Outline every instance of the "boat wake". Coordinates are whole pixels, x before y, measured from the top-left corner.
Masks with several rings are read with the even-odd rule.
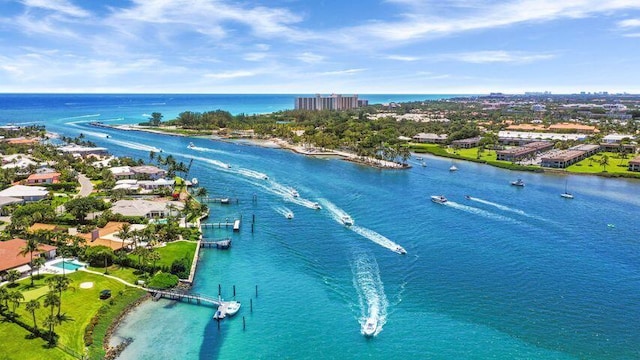
[[[277,206],[272,208],[279,214],[288,219],[293,218],[294,214],[291,210],[284,206]]]
[[[204,152],[222,154],[231,154],[228,152],[224,151],[210,148],[204,147],[194,146],[190,146],[189,149],[200,152]]]
[[[57,120],[65,120],[80,119],[87,118],[98,117],[102,115],[100,114],[87,114],[89,115],[84,115],[69,117],[60,118]]]
[[[240,169],[236,172],[244,176],[257,179],[267,180],[268,178],[269,177],[265,174],[257,171],[246,169]]]
[[[162,150],[159,148],[139,143],[125,141],[109,139],[110,142],[117,144],[124,147],[136,150],[146,151],[148,152],[152,151],[155,152],[159,152]]]
[[[442,204],[443,205],[448,206],[453,208],[484,217],[490,219],[507,222],[518,224],[520,222],[515,219],[478,208],[461,204],[452,201],[448,201]]]
[[[335,221],[340,224],[343,224],[342,219],[342,218],[346,217],[350,217],[350,215],[346,212],[338,207],[336,205],[325,199],[321,199],[320,202],[323,206],[323,207],[327,209],[329,214],[332,218]]]
[[[204,162],[215,166],[222,169],[229,169],[232,167],[228,164],[218,160],[201,157],[195,156],[186,156],[192,159]]]
[[[482,199],[474,197],[468,197],[469,200],[474,201],[491,206],[492,206],[501,210],[518,214],[527,217],[534,217],[521,210],[512,208],[507,206],[496,203]]]
[[[387,310],[389,305],[380,276],[378,264],[373,256],[364,254],[358,254],[352,262],[351,267],[353,278],[353,284],[357,292],[360,312],[359,317],[359,322],[361,326],[361,333],[364,334],[362,330],[368,318],[372,318],[377,322],[377,326],[373,336],[375,336],[381,332],[387,319]]]

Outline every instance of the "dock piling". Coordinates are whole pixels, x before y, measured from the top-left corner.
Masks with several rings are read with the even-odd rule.
[[[246,326],[245,318],[243,315],[243,332],[245,330]]]
[[[237,286],[233,285],[233,295],[235,298],[236,294],[236,287]]]
[[[221,286],[219,283],[218,290],[218,294],[220,297],[221,293]]]
[[[256,285],[255,288],[255,295],[257,299],[258,296],[258,285]]]
[[[250,299],[250,311],[252,314],[252,299]]]

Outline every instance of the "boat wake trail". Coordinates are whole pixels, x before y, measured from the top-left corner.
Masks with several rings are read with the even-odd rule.
[[[257,171],[246,169],[240,169],[236,172],[247,177],[258,179],[267,180],[268,178],[269,177],[265,174]]]
[[[109,139],[107,140],[111,142],[127,148],[133,149],[135,150],[160,152],[162,150],[159,148],[139,143],[125,141]]]
[[[543,221],[550,221],[548,220],[537,216],[531,215],[522,210],[513,208],[500,204],[474,197],[469,197],[469,200],[474,201],[491,206],[504,211],[514,213],[526,217]]]
[[[338,207],[336,205],[325,199],[320,199],[320,203],[322,204],[324,208],[328,210],[329,215],[331,216],[333,220],[340,224],[344,224],[343,223],[341,219],[346,216],[350,217],[350,215],[346,212]]]
[[[87,114],[89,115],[85,115],[69,117],[60,118],[57,120],[65,120],[80,119],[87,118],[98,117],[102,115],[100,114]]]
[[[192,159],[197,160],[213,165],[222,169],[230,169],[231,167],[230,165],[218,160],[206,158],[195,156],[186,156]]]
[[[292,211],[288,208],[284,206],[277,206],[272,208],[279,214],[286,218],[290,217],[293,218],[293,211]]]
[[[370,317],[377,320],[377,327],[374,336],[380,333],[387,319],[387,311],[389,304],[384,291],[384,287],[380,277],[380,273],[378,265],[374,257],[366,254],[357,254],[351,264],[351,268],[353,276],[353,284],[356,290],[358,297],[360,311],[359,320],[361,327],[361,332],[366,320]]]
[[[220,154],[224,154],[229,155],[230,153],[225,151],[214,149],[203,147],[195,146],[191,146],[190,149],[195,151],[202,152],[215,153]]]
[[[461,204],[452,201],[448,201],[442,204],[443,205],[451,207],[460,210],[477,215],[490,219],[518,224],[520,222],[515,219],[478,208]]]

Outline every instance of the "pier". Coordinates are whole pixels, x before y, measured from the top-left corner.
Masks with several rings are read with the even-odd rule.
[[[227,219],[223,222],[214,222],[202,223],[200,224],[201,228],[225,228],[232,227],[233,231],[237,232],[240,231],[241,223],[241,219],[237,219],[230,223]]]
[[[226,239],[216,240],[204,240],[200,241],[200,247],[215,247],[219,249],[229,249],[233,240],[230,238],[224,238]]]
[[[161,298],[173,300],[181,301],[186,299],[190,304],[192,301],[196,304],[201,305],[210,305],[214,306],[219,307],[225,303],[220,299],[194,293],[190,294],[173,291],[156,290],[152,289],[146,289],[153,297],[155,302]]]
[[[219,203],[225,205],[235,203],[235,204],[239,204],[239,200],[238,198],[234,198],[224,197],[220,198],[204,197],[206,198],[202,198],[202,202],[209,203]]]

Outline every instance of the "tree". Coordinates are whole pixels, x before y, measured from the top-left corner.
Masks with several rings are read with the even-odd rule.
[[[30,238],[26,240],[25,248],[21,248],[20,255],[24,256],[28,253],[30,256],[30,261],[31,269],[30,273],[31,287],[33,287],[33,271],[34,265],[33,256],[33,252],[38,250],[39,243],[37,238],[35,237],[30,237]]]
[[[26,311],[30,312],[32,315],[34,326],[34,332],[37,334],[38,330],[35,313],[41,306],[40,302],[36,299],[32,299],[27,302],[25,306]]]
[[[64,205],[67,212],[75,216],[78,221],[84,222],[87,215],[92,212],[106,209],[106,205],[104,201],[93,197],[83,197],[70,200]]]
[[[200,187],[194,192],[194,196],[198,198],[202,201],[202,199],[208,195],[208,191],[207,188],[203,187]]]
[[[5,277],[8,282],[13,286],[18,279],[20,279],[21,274],[20,273],[18,270],[13,269],[8,271],[6,277]]]
[[[603,168],[603,172],[606,172],[606,166],[609,165],[609,159],[608,155],[604,154],[601,158],[599,162],[599,163]]]
[[[150,251],[147,255],[146,257],[147,261],[151,261],[152,263],[152,267],[149,273],[151,274],[148,275],[153,275],[152,272],[155,270],[156,266],[156,262],[160,260],[161,258],[160,254],[154,251]]]
[[[55,326],[61,323],[60,319],[52,314],[45,318],[43,325],[49,328],[49,345],[52,346],[55,344],[55,334],[54,332]]]
[[[39,270],[45,265],[46,261],[47,260],[43,257],[40,256],[35,259],[33,264],[33,268],[37,270],[37,276],[39,279],[40,275]]]
[[[6,287],[0,287],[0,303],[4,302],[4,307],[8,309],[9,292]]]
[[[44,301],[43,303],[44,307],[51,307],[51,316],[53,316],[54,310],[54,309],[60,305],[60,300],[59,296],[54,292],[56,291],[49,291],[45,296]]]
[[[59,300],[58,303],[58,311],[57,316],[60,317],[61,310],[61,306],[62,292],[68,289],[70,284],[72,280],[64,276],[56,275],[47,279],[46,281],[51,291],[57,291]]]
[[[149,117],[149,122],[151,125],[152,126],[159,126],[162,120],[163,116],[161,113],[157,112],[153,112],[151,115],[150,119]]]
[[[16,308],[19,307],[21,301],[24,300],[24,295],[19,290],[15,290],[9,294],[9,299],[12,305],[12,310],[14,317],[16,314]]]
[[[117,236],[122,240],[123,250],[125,247],[125,240],[128,239],[131,234],[131,225],[128,223],[124,223],[126,224],[123,224],[121,229],[117,234]]]
[[[114,253],[112,249],[106,246],[100,245],[98,246],[90,247],[85,251],[85,255],[88,261],[94,266],[99,266],[100,264],[104,264],[105,270],[105,274],[109,272],[107,270],[108,265],[112,262],[114,257]]]
[[[142,259],[146,257],[149,251],[147,248],[143,247],[136,247],[132,252],[131,254],[138,256],[138,264],[140,268],[142,264]]]

